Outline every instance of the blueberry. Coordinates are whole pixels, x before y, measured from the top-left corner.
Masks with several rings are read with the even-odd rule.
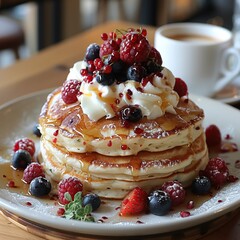
[[[39,124],[35,124],[33,128],[33,134],[37,136],[37,137],[41,137],[41,133],[39,129]]]
[[[104,86],[109,86],[113,84],[115,80],[114,75],[110,73],[111,74],[102,73],[98,73],[100,74],[96,75],[96,81],[100,84]]]
[[[200,195],[204,195],[209,193],[211,188],[211,184],[210,180],[206,177],[205,176],[202,176],[195,178],[192,183],[191,188],[192,192],[195,194]]]
[[[51,185],[50,181],[45,178],[41,176],[39,177],[37,177],[32,180],[29,187],[29,191],[31,194],[32,195],[38,197],[44,196],[49,194],[51,190]]]
[[[137,122],[138,121],[142,118],[142,112],[140,108],[134,106],[128,105],[130,106],[125,107],[120,110],[120,116],[123,121]]]
[[[14,167],[12,168],[19,169],[24,169],[31,163],[32,159],[32,158],[29,152],[25,150],[20,149],[15,152],[14,153],[13,157],[12,158],[11,165]]]
[[[97,58],[99,58],[99,54],[100,46],[98,44],[94,43],[90,44],[87,48],[85,56],[86,61],[93,60]]]
[[[168,194],[165,192],[161,190],[156,190],[151,193],[150,194],[148,198],[149,200],[149,210],[152,214],[160,216],[166,215],[169,211],[172,205],[171,200]]]
[[[112,67],[112,71],[118,83],[121,83],[126,81],[127,79],[127,66],[122,60],[118,60],[120,61],[113,62]]]
[[[147,73],[146,69],[143,66],[139,65],[133,65],[129,67],[127,71],[127,78],[130,80],[134,80],[138,82],[141,82],[142,78],[146,77]]]
[[[83,198],[82,205],[85,206],[88,204],[90,204],[92,207],[92,211],[94,211],[98,209],[101,203],[101,201],[98,195],[93,193],[90,193],[86,195]]]

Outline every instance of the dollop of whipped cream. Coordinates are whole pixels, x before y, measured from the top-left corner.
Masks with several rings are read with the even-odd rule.
[[[81,94],[77,97],[80,103],[84,114],[88,116],[90,120],[97,121],[105,116],[108,119],[115,117],[117,112],[124,106],[129,105],[134,105],[139,107],[142,111],[142,115],[148,119],[155,119],[163,115],[167,112],[175,114],[176,113],[174,109],[177,105],[179,100],[179,96],[173,89],[175,82],[175,78],[170,70],[164,67],[161,73],[153,76],[152,80],[140,83],[130,79],[122,83],[115,83],[110,86],[104,86],[100,84],[93,78],[93,81],[89,83],[84,81],[83,77],[80,73],[81,69],[86,69],[87,66],[85,61],[80,61],[75,63],[73,67],[71,68],[66,81],[73,79],[79,80],[81,83],[80,90]]]

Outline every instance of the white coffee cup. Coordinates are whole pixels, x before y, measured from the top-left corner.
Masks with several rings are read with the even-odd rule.
[[[231,32],[224,28],[208,24],[194,23],[171,23],[158,28],[155,34],[155,47],[161,54],[164,66],[171,70],[175,77],[181,77],[187,84],[191,93],[207,96],[211,96],[215,93],[223,88],[234,79],[235,76],[240,73],[240,55],[239,50],[233,47],[233,36]]]

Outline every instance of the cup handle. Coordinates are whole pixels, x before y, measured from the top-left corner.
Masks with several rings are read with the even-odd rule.
[[[234,79],[240,72],[240,53],[238,49],[232,47],[225,50],[222,57],[221,72],[223,75],[223,77],[218,80],[213,90],[213,93],[215,93],[221,90],[222,89]],[[230,61],[233,60],[232,62]]]

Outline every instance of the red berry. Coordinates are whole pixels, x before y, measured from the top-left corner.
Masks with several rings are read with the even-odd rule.
[[[63,85],[61,92],[63,101],[67,104],[75,103],[77,100],[77,96],[78,96],[81,83],[80,81],[76,80],[67,80]]]
[[[113,53],[114,51],[118,51],[119,49],[119,45],[115,40],[109,39],[111,40],[106,41],[100,46],[100,50],[99,54],[100,58],[103,58]]]
[[[121,204],[120,211],[120,216],[128,216],[137,215],[146,211],[147,210],[148,200],[148,196],[146,192],[141,188],[140,187],[136,187],[125,197]]]
[[[221,141],[222,137],[221,139],[221,133],[219,129],[216,125],[212,124],[213,125],[209,125],[206,129],[205,131],[206,137],[206,141],[207,145],[209,148],[214,147],[220,147],[222,140]]]
[[[176,91],[178,93],[179,97],[182,97],[188,95],[188,88],[186,83],[180,78],[175,78],[175,82],[174,91]]]
[[[208,177],[214,187],[217,189],[224,185],[228,180],[229,174],[229,170],[225,162],[225,161],[218,157],[210,159],[204,171],[201,171],[201,175]]]
[[[24,182],[25,182],[29,184],[34,178],[42,176],[42,177],[46,177],[45,176],[42,166],[38,163],[34,162],[30,164],[25,168],[25,169],[23,173],[23,178]]]
[[[35,144],[32,139],[27,138],[24,138],[17,140],[14,145],[13,150],[15,152],[19,150],[20,149],[24,150],[28,152],[29,152],[30,155],[33,156],[35,152]]]
[[[73,200],[74,199],[74,195],[78,192],[82,192],[83,188],[83,185],[81,181],[77,178],[73,177],[69,177],[69,178],[61,180],[59,184],[58,185],[58,198],[60,203],[64,205],[69,203],[70,202],[66,200],[64,196],[64,195],[67,191],[71,196]]]
[[[142,34],[135,32],[131,32],[126,34],[120,45],[120,57],[122,61],[130,65],[134,63],[141,63],[146,61],[149,55],[151,48],[151,47],[148,41]]]
[[[149,57],[148,58],[152,59],[154,62],[161,66],[162,64],[162,59],[160,53],[156,48],[153,47],[152,46],[149,54]]]
[[[160,189],[167,193],[170,197],[172,201],[172,205],[175,206],[176,206],[182,203],[185,199],[186,192],[181,183],[177,181],[167,181],[169,182],[165,182]]]

